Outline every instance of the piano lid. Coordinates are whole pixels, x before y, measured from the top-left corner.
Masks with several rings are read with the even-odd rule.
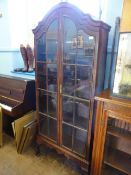
[[[11,75],[0,74],[0,77],[12,79],[14,80],[15,79],[21,81],[19,80],[24,81],[29,81],[34,80],[34,79],[33,75],[30,79],[29,76],[25,77],[25,76],[16,76],[16,73],[11,74],[13,73],[9,74]],[[24,73],[22,74],[24,75]]]
[[[29,111],[35,109],[35,80],[33,80],[17,77],[2,75],[0,75],[0,106],[6,111],[11,112],[7,114],[14,116],[19,115],[20,115],[24,114]]]

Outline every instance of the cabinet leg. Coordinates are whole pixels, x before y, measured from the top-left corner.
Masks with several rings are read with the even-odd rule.
[[[40,144],[36,143],[35,146],[35,152],[36,156],[39,156],[41,152],[40,149]]]
[[[83,167],[81,167],[81,175],[88,175],[89,173],[88,174],[88,169]]]

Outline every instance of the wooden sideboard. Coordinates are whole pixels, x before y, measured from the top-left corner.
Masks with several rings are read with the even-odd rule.
[[[94,136],[93,151],[92,158],[91,175],[131,175],[131,100],[125,99],[116,98],[112,96],[109,90],[104,90],[100,95],[95,97],[95,98],[97,105],[96,116],[95,131]]]

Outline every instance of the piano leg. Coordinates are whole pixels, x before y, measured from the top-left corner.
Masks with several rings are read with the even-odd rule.
[[[12,117],[11,117],[4,113],[3,116],[3,128],[4,132],[12,137],[14,137],[12,126],[12,122],[16,119]]]

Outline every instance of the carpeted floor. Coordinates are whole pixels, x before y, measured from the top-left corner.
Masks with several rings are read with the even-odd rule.
[[[80,169],[75,163],[71,161],[66,159],[63,155],[59,155],[54,151],[48,149],[48,153],[41,150],[41,154],[40,156],[36,156],[33,147],[28,148],[22,155],[18,154],[16,150],[15,143],[14,139],[4,134],[4,143],[3,147],[0,148],[0,175],[81,175],[82,173],[80,170]]]

